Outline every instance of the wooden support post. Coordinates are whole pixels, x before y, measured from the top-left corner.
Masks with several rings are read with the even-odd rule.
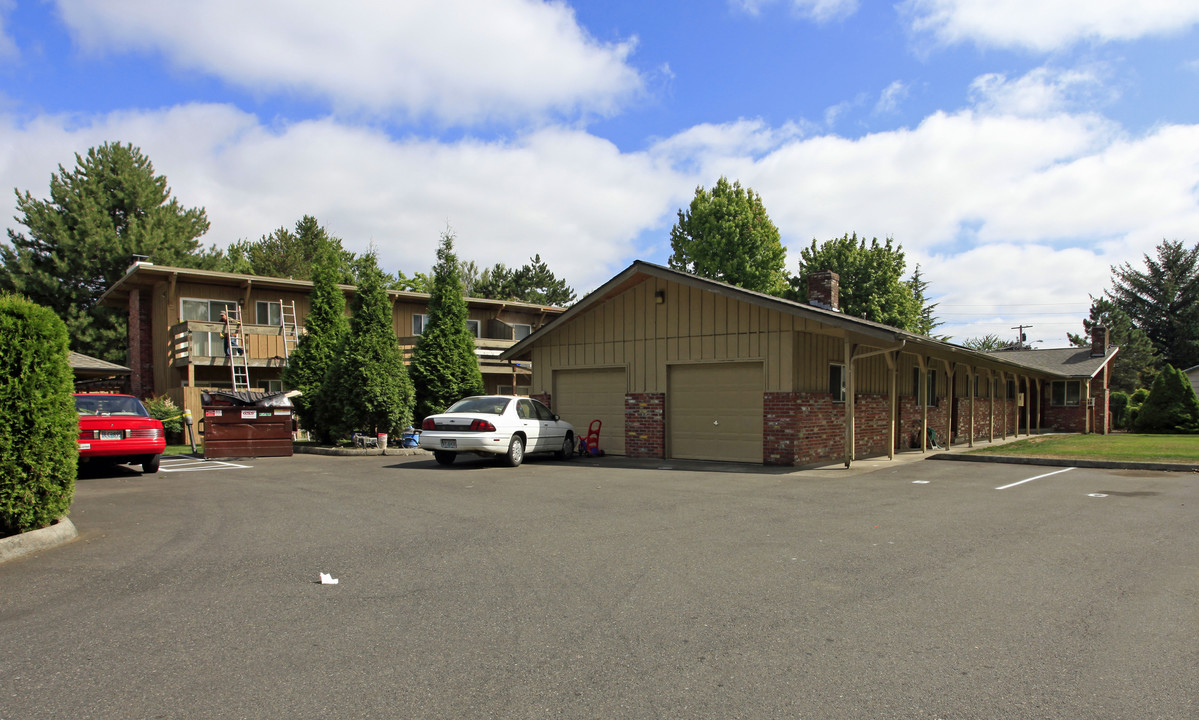
[[[1007,392],[1006,373],[1003,371],[999,371],[1000,387],[1002,391],[1002,397],[1004,401],[1002,410],[1003,420],[1003,425],[1001,429],[1001,436],[1003,440],[1007,440],[1007,421],[1006,406]]]
[[[895,453],[897,418],[897,384],[898,362],[898,351],[884,355],[890,369],[889,378],[889,425],[888,458],[893,461]]]
[[[974,447],[975,425],[975,415],[976,377],[973,366],[967,366],[967,391],[969,395],[969,402],[970,414],[968,447]]]
[[[854,457],[854,415],[855,397],[853,352],[855,347],[846,338],[844,345],[846,375],[845,422],[845,467],[849,468]]]
[[[988,383],[989,414],[988,421],[988,442],[993,442],[994,438],[994,411],[995,385],[994,374],[992,370],[987,369]]]
[[[946,397],[946,425],[945,448],[947,451],[951,450],[953,434],[954,394],[954,385],[955,365],[948,360],[943,359],[942,362],[945,368],[947,388]]]
[[[1031,377],[1025,376],[1025,417],[1026,437],[1031,435],[1032,427],[1032,417],[1031,413],[1032,397],[1032,381]]]
[[[918,384],[919,389],[918,396],[918,402],[921,409],[922,416],[921,433],[921,453],[927,453],[928,410],[927,412],[928,390],[927,365],[924,356],[918,356],[919,375]]]

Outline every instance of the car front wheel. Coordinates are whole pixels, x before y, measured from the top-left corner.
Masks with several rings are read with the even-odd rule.
[[[156,455],[151,456],[142,462],[142,469],[145,474],[153,474],[159,471],[161,455],[156,454]]]
[[[556,455],[558,460],[567,460],[572,456],[574,449],[573,437],[569,434],[564,437],[564,441],[562,446]]]
[[[519,435],[515,435],[511,438],[508,450],[505,456],[506,463],[512,467],[518,467],[523,461],[525,447],[522,439]]]
[[[454,452],[440,451],[434,450],[433,454],[438,464],[443,465],[450,465],[455,461],[456,455]]]

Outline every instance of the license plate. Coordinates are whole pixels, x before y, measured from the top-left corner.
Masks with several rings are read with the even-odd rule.
[[[456,449],[456,439],[443,439],[440,441],[442,449]]]
[[[120,440],[124,438],[124,431],[120,430],[101,430],[99,439],[104,440]]]

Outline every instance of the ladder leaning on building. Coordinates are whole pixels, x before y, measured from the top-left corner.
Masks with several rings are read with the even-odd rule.
[[[225,349],[230,365],[232,382],[234,391],[249,391],[249,376],[243,324],[241,316],[241,308],[238,306],[227,309],[222,315],[224,322]]]
[[[286,301],[280,300],[284,355],[284,359],[288,360],[290,356],[290,352],[295,350],[298,344],[299,335],[294,301]]]

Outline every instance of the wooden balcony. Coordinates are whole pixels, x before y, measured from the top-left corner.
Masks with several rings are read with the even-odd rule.
[[[172,367],[203,366],[228,367],[231,361],[225,355],[220,333],[224,331],[224,324],[219,322],[195,321],[185,321],[172,326],[170,330],[170,347],[169,362]],[[283,327],[279,326],[246,324],[242,326],[248,367],[285,367]]]

